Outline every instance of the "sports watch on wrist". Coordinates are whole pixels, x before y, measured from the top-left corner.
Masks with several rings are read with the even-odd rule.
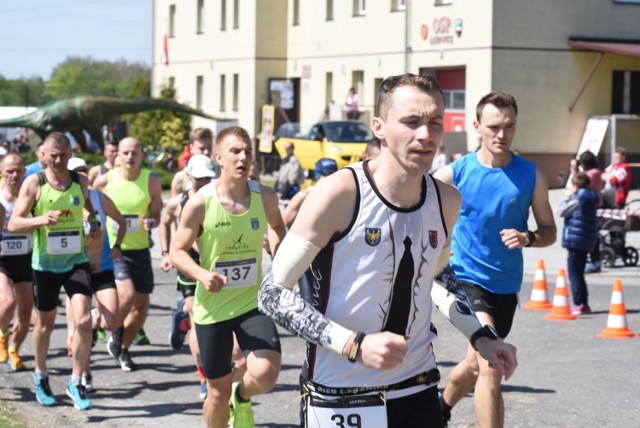
[[[490,325],[485,325],[472,334],[470,341],[471,346],[477,351],[476,344],[477,339],[483,337],[487,337],[493,340],[497,340],[499,336],[494,328]]]
[[[526,247],[531,247],[534,242],[536,241],[536,237],[535,233],[529,230],[526,233],[528,244],[527,242]]]

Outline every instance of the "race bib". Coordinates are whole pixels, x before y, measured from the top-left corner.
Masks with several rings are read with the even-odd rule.
[[[124,215],[127,225],[127,234],[133,234],[139,232],[140,222],[140,215]],[[112,224],[112,228],[113,232],[118,232],[119,227],[117,222],[113,221]]]
[[[214,271],[219,274],[227,277],[229,281],[225,288],[240,288],[248,286],[254,286],[257,282],[257,258],[249,258],[247,259],[235,260],[217,261],[214,266]]]
[[[307,397],[306,426],[310,428],[345,428],[349,427],[360,428],[374,427],[381,428],[387,428],[387,415],[384,396],[382,392],[335,397],[323,396],[311,391]]]
[[[80,230],[67,230],[63,231],[50,231],[47,235],[47,253],[51,255],[72,254],[80,253],[81,249],[81,237]]]
[[[29,241],[27,236],[21,235],[8,235],[3,237],[3,239],[1,243],[2,247],[2,256],[6,256],[23,255],[28,254],[29,250]]]

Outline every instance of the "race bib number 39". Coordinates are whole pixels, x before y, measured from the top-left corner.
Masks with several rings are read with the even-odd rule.
[[[381,393],[331,398],[322,397],[312,393],[308,398],[307,419],[307,427],[312,428],[366,428],[370,427],[383,428],[387,427],[387,414],[383,396]]]
[[[68,230],[66,231],[50,231],[47,235],[47,253],[51,255],[70,254],[76,254],[81,252],[81,236],[79,230]]]
[[[214,271],[219,274],[227,277],[229,281],[225,288],[238,288],[252,286],[257,283],[257,258],[249,258],[247,259],[221,261],[217,261],[214,267]]]
[[[29,250],[29,242],[27,236],[10,235],[8,236],[4,236],[2,242],[2,255],[5,256],[23,255],[28,254]]]

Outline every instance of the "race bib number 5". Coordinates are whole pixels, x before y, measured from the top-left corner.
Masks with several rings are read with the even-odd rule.
[[[307,416],[307,427],[312,428],[363,428],[374,427],[383,428],[387,427],[387,414],[383,394],[379,393],[329,398],[312,393],[308,397]]]
[[[229,281],[225,288],[239,288],[256,285],[257,281],[257,258],[247,258],[249,259],[217,261],[214,266],[214,271],[219,274],[227,277]]]
[[[51,255],[72,254],[80,253],[81,249],[81,239],[80,230],[68,230],[64,231],[50,231],[47,235],[47,253]]]

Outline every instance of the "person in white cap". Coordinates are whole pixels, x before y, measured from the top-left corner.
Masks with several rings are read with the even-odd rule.
[[[97,328],[100,327],[112,332],[118,328],[118,299],[115,282],[114,271],[114,260],[121,256],[120,245],[124,239],[127,230],[125,218],[116,207],[111,199],[96,189],[88,189],[89,197],[100,225],[98,233],[94,236],[86,236],[86,244],[91,274],[91,285],[98,304],[98,310],[99,316],[93,320],[94,324],[92,345],[94,344],[97,336]],[[74,157],[69,160],[67,167],[70,171],[74,171],[81,175],[88,176],[89,168],[82,158]],[[87,359],[81,382],[87,392],[93,392],[93,385],[89,359]],[[111,246],[106,229],[106,217],[112,218],[118,225],[117,238]],[[74,324],[73,309],[67,297],[67,322],[69,337],[73,338],[72,334],[75,329]],[[89,225],[85,219],[85,231]],[[72,342],[68,339],[68,350]]]
[[[213,163],[209,157],[203,154],[197,154],[191,157],[185,170],[190,184],[190,189],[174,196],[167,202],[160,221],[159,231],[162,253],[162,259],[160,267],[164,272],[168,272],[173,268],[168,251],[171,242],[172,226],[179,220],[182,209],[191,196],[195,194],[200,188],[211,182],[215,175]],[[193,303],[197,281],[178,270],[177,283],[177,288],[182,293],[177,310],[172,315],[172,329],[168,339],[173,349],[180,349],[193,320]],[[200,377],[200,398],[205,400],[207,393],[206,377],[200,359],[200,353],[195,334],[190,334],[189,339],[189,346]],[[196,248],[192,248],[188,254],[199,264],[199,254]]]

